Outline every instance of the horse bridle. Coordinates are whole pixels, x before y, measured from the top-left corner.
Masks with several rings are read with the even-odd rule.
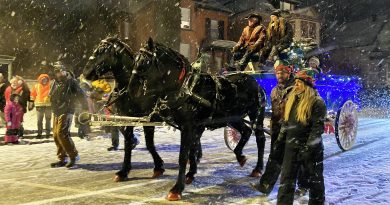
[[[106,44],[115,48],[115,52],[116,54],[120,54],[124,51],[126,50],[130,56],[131,52],[132,54],[132,50],[124,43],[117,39],[119,41],[113,42],[108,41],[105,39],[103,39],[100,44]],[[107,109],[111,112],[110,108],[109,110],[109,105],[110,106],[118,101],[121,96],[128,92],[127,87],[123,87],[122,89],[118,91],[118,94],[117,94],[115,99],[111,101],[110,101],[112,98],[112,94],[107,101],[103,106],[101,109],[102,111],[105,107]],[[100,46],[101,45],[97,46],[100,47]],[[109,47],[105,48],[108,49],[108,48]],[[118,45],[119,42],[119,47]]]

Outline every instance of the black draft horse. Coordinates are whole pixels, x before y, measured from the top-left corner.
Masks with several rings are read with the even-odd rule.
[[[134,64],[134,54],[128,45],[127,45],[115,37],[109,37],[101,41],[90,57],[83,71],[83,74],[87,80],[96,80],[107,72],[111,71],[116,81],[116,89],[118,92],[115,104],[116,109],[119,115],[130,116],[144,116],[150,113],[156,102],[157,96],[150,95],[146,96],[139,96],[136,98],[132,98],[127,91],[129,81]],[[124,181],[128,179],[128,174],[131,169],[131,153],[135,145],[133,127],[129,126],[120,129],[125,138],[124,147],[124,159],[121,170],[116,173],[115,181]],[[152,179],[161,176],[165,170],[163,161],[157,152],[154,143],[154,127],[150,126],[143,126],[147,150],[152,154],[155,167]]]
[[[179,173],[176,183],[167,196],[167,200],[180,200],[184,189],[186,180],[193,178],[197,168],[194,155],[197,145],[205,128],[215,129],[229,125],[239,131],[242,136],[234,152],[239,163],[242,167],[246,161],[246,157],[242,154],[243,148],[249,139],[253,129],[255,133],[258,150],[258,166],[263,166],[263,157],[265,140],[263,126],[265,107],[265,95],[263,90],[252,76],[242,73],[229,75],[224,78],[200,73],[188,72],[189,62],[179,53],[158,43],[154,43],[152,39],[148,39],[147,45],[141,48],[135,60],[135,65],[131,74],[128,91],[133,98],[139,98],[143,96],[158,96],[158,101],[153,112],[168,123],[177,125],[181,132],[179,163]],[[190,171],[185,174],[188,159],[190,163]],[[247,123],[244,116],[249,116],[251,128]],[[144,90],[142,94],[137,93],[140,89]]]

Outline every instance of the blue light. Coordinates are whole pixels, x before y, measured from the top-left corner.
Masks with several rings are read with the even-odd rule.
[[[360,105],[360,100],[358,97],[358,92],[362,89],[361,78],[354,76],[331,75],[321,75],[316,81],[316,88],[318,92],[325,102],[328,110],[338,110],[340,105],[341,104],[348,100],[351,100],[358,105]],[[254,74],[251,76],[255,77],[260,86],[262,86],[266,93],[267,97],[267,109],[270,109],[271,107],[270,95],[272,90],[277,84],[276,76],[272,73],[267,73],[263,74]]]

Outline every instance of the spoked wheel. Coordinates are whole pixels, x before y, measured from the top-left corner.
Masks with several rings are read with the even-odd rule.
[[[234,151],[234,150],[238,143],[241,138],[241,134],[236,130],[235,129],[228,126],[224,128],[224,136],[225,142],[227,146],[230,150]]]
[[[343,151],[349,150],[353,145],[355,142],[356,137],[357,133],[358,124],[357,107],[351,100],[347,100],[338,111],[337,114],[335,122],[335,134],[338,145]]]

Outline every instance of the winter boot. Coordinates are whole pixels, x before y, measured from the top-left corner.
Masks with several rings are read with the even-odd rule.
[[[113,146],[106,149],[109,151],[117,151],[118,149],[118,147],[115,147]]]
[[[55,162],[50,164],[51,168],[54,168],[63,167],[67,164],[66,161],[57,161],[59,162]]]
[[[79,161],[80,158],[78,154],[74,159],[70,159],[70,160],[65,166],[65,167],[70,168],[74,166],[77,161]]]
[[[250,186],[257,191],[258,191],[266,195],[269,195],[271,192],[273,190],[268,188],[268,189],[263,185],[262,185],[259,183],[250,183]]]

